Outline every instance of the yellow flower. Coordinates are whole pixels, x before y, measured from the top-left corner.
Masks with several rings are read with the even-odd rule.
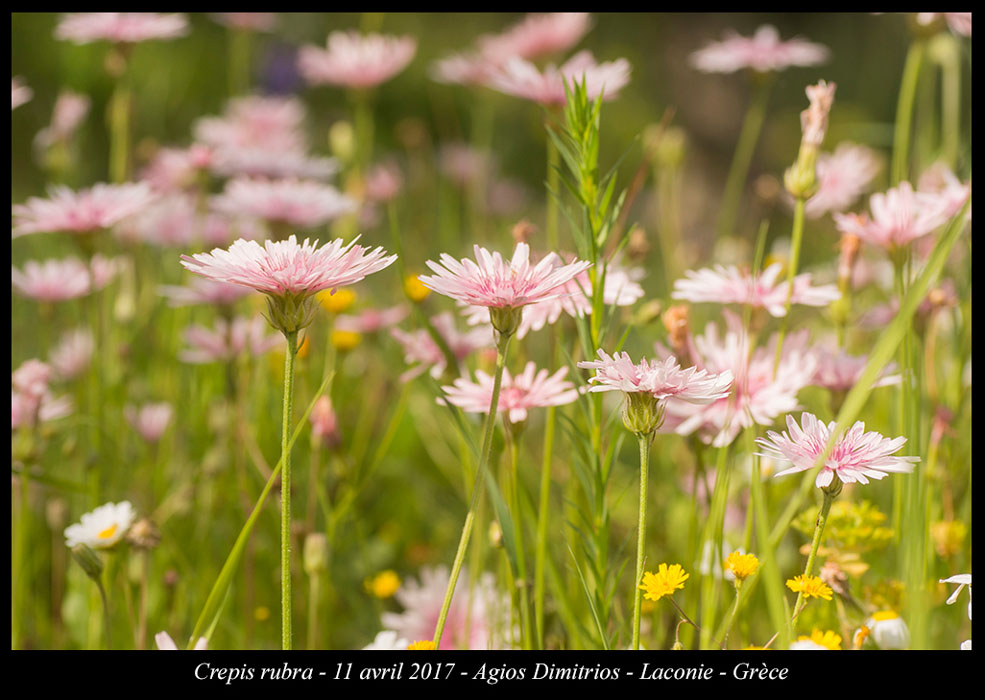
[[[649,572],[644,573],[643,581],[639,588],[643,590],[645,599],[656,601],[666,595],[672,595],[675,590],[684,588],[684,582],[689,576],[678,563],[669,566],[665,563],[660,563],[657,573]]]
[[[400,579],[396,572],[392,570],[386,570],[367,580],[365,584],[368,591],[377,598],[384,599],[393,596],[399,588],[401,583]]]
[[[943,558],[947,558],[953,556],[961,551],[966,535],[967,529],[964,523],[959,521],[942,521],[932,524],[931,529],[931,535],[934,540],[937,553]]]
[[[423,301],[430,294],[430,290],[421,283],[417,276],[413,275],[408,275],[404,280],[404,290],[408,298],[413,301],[419,303]]]
[[[430,640],[421,640],[410,643],[407,648],[409,650],[434,650],[436,647],[434,642]]]
[[[344,352],[350,351],[360,344],[362,337],[360,333],[352,331],[333,330],[331,334],[331,344],[338,350]]]
[[[860,650],[865,641],[871,633],[870,627],[863,625],[855,632],[853,639],[853,648],[856,650]]]
[[[304,358],[308,355],[310,348],[309,336],[306,333],[302,342],[297,350],[296,357],[300,359]]]
[[[256,620],[261,622],[265,621],[269,619],[271,615],[270,609],[264,606],[258,606],[254,611],[254,616]]]
[[[821,578],[815,576],[807,577],[803,575],[799,575],[793,579],[787,580],[786,584],[788,588],[795,592],[803,593],[805,598],[816,597],[831,601],[833,592],[831,588],[823,582]]]
[[[823,632],[819,629],[815,628],[809,637],[804,635],[798,636],[798,641],[811,641],[830,650],[842,650],[841,644],[842,640],[841,636],[829,630]]]
[[[745,554],[735,551],[728,556],[725,563],[727,569],[731,571],[737,580],[740,581],[755,573],[759,565],[759,561],[755,555],[751,554]]]
[[[325,290],[317,294],[316,297],[322,306],[328,311],[335,314],[342,313],[352,306],[356,298],[356,293],[347,288],[342,288],[337,290],[333,295],[330,290]]]

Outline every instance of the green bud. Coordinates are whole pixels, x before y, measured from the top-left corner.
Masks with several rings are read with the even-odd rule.
[[[490,317],[491,322],[496,331],[503,336],[510,337],[515,334],[521,322],[523,307],[489,307]]]
[[[677,651],[684,650],[684,646],[683,645],[679,640],[675,640],[675,641],[672,647],[672,650]]]
[[[104,566],[102,561],[98,554],[86,544],[80,543],[71,548],[70,552],[73,558],[79,565],[90,579],[99,583]]]
[[[334,156],[344,163],[352,162],[355,152],[355,135],[353,125],[347,121],[337,121],[330,127],[329,136],[330,147]]]
[[[309,326],[314,320],[317,309],[317,304],[312,296],[290,295],[279,296],[267,295],[268,314],[265,316],[271,325],[286,335],[292,332],[297,332]]]
[[[662,425],[664,417],[664,404],[658,398],[647,392],[632,392],[626,394],[626,400],[623,410],[623,422],[626,428],[638,436],[650,436]]]
[[[796,163],[784,172],[784,186],[794,198],[807,200],[816,193],[818,186],[816,178],[816,170],[817,150],[813,148],[802,148]]]
[[[307,535],[304,541],[303,550],[303,563],[305,571],[308,575],[318,574],[327,570],[329,555],[329,550],[327,536],[323,533],[314,532]]]

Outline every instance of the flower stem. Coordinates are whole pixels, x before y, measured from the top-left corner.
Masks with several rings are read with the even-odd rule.
[[[131,96],[129,81],[129,68],[127,59],[122,57],[122,69],[116,80],[116,84],[110,102],[110,174],[111,182],[118,184],[128,180],[129,162],[130,120]]]
[[[436,649],[440,648],[441,639],[457,581],[468,546],[475,517],[476,505],[479,501],[483,491],[485,472],[488,465],[506,357],[511,336],[500,334],[497,345],[497,356],[494,382],[489,411],[486,416],[478,466],[473,492],[469,508],[463,528],[444,599],[435,630],[433,641]]]
[[[756,76],[759,78],[745,117],[740,135],[730,168],[723,197],[717,229],[717,238],[720,239],[731,234],[734,227],[738,205],[758,139],[765,119],[766,108],[771,90],[772,80],[765,76]]]
[[[823,501],[817,517],[811,548],[805,568],[804,575],[805,578],[812,576],[815,559],[819,546],[821,538],[831,506],[837,494],[823,488]],[[791,622],[795,619],[801,610],[804,594],[800,590],[794,608],[794,613]]]
[[[529,587],[527,579],[527,572],[521,510],[520,485],[518,475],[519,443],[519,435],[514,435],[510,449],[510,453],[511,509],[514,522],[514,535],[516,546],[518,584],[520,597],[521,633],[524,649],[529,650],[533,649],[532,628],[530,617]]]
[[[229,84],[230,96],[242,95],[248,91],[250,79],[250,54],[251,32],[247,29],[231,29],[229,33]]]
[[[645,531],[646,525],[648,469],[650,442],[652,438],[652,434],[638,434],[640,457],[640,482],[638,532],[636,567],[636,575],[634,581],[634,608],[632,646],[634,650],[639,650],[640,642],[640,632],[642,593],[640,585],[643,575],[643,569],[645,553]]]
[[[789,316],[794,286],[794,281],[799,265],[799,259],[802,242],[806,199],[799,197],[796,199],[791,242],[791,256],[787,271],[787,295],[785,305],[785,312],[779,333],[775,351],[773,376],[775,380],[782,355],[782,349],[789,322]]]
[[[909,165],[909,151],[911,136],[913,110],[917,85],[926,43],[924,39],[916,39],[911,43],[907,55],[900,87],[895,126],[892,158],[891,185],[895,186],[908,177]]]
[[[292,591],[291,568],[291,457],[290,434],[292,421],[294,365],[297,348],[297,331],[284,332],[287,342],[285,357],[281,452],[282,456],[281,489],[281,608],[282,630],[282,650],[292,650]]]
[[[548,513],[550,502],[551,469],[555,428],[555,406],[550,406],[547,410],[544,439],[544,445],[539,497],[534,582],[534,608],[537,648],[544,649],[544,629],[545,565],[547,553]]]

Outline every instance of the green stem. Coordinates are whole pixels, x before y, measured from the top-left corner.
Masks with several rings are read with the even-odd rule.
[[[110,150],[110,176],[113,183],[119,184],[127,181],[129,170],[130,115],[131,101],[131,93],[129,83],[129,67],[127,59],[123,58],[124,66],[116,81],[110,104]]]
[[[311,650],[316,648],[316,643],[318,636],[318,607],[320,584],[320,574],[314,571],[309,578],[309,587],[307,648]]]
[[[370,96],[368,92],[360,90],[353,93],[354,106],[354,127],[356,139],[356,156],[355,160],[357,171],[360,176],[365,176],[372,161],[372,155],[374,135],[374,126]]]
[[[942,63],[941,98],[942,119],[941,140],[941,155],[945,162],[952,170],[956,167],[960,148],[962,119],[961,108],[961,60],[956,38],[948,37],[954,40],[951,47]]]
[[[919,75],[923,60],[926,43],[925,39],[915,39],[909,47],[900,86],[895,126],[891,169],[890,173],[892,186],[897,185],[908,178],[910,145],[914,102]]]
[[[284,332],[287,342],[285,359],[281,449],[282,459],[281,486],[281,597],[282,649],[287,650],[292,649],[292,591],[291,568],[291,452],[290,437],[293,401],[294,365],[297,348],[297,331]]]
[[[548,135],[547,142],[547,176],[548,190],[545,229],[548,251],[556,251],[558,246],[558,204],[556,196],[560,196],[559,181],[560,153],[553,139]],[[550,129],[549,122],[545,128]]]
[[[805,579],[812,576],[816,555],[820,544],[821,538],[831,506],[837,494],[823,488],[823,501],[817,517],[811,548],[805,568],[804,573]],[[794,608],[794,615],[791,621],[800,613],[804,596],[803,591],[799,591],[797,599]]]
[[[773,374],[775,380],[782,355],[782,348],[789,324],[789,317],[794,285],[794,280],[798,271],[800,252],[802,244],[806,199],[798,197],[796,200],[791,241],[791,256],[787,271],[787,295],[785,303],[785,312],[779,333],[775,352]]]
[[[103,611],[103,620],[105,649],[109,650],[112,649],[111,618],[109,605],[104,586],[101,581],[96,580],[97,587],[101,599]]]
[[[550,406],[547,411],[544,438],[544,445],[539,498],[536,551],[535,557],[534,608],[537,648],[544,649],[544,611],[545,589],[545,562],[547,554],[547,542],[550,495],[551,469],[555,428],[555,406]]]
[[[242,95],[248,91],[250,80],[250,54],[251,32],[246,29],[231,29],[229,35],[229,84],[230,96]]]
[[[733,607],[727,619],[724,635],[721,642],[721,647],[724,651],[726,648],[729,634],[734,624],[739,607],[740,598],[741,582],[736,581],[736,595]]]
[[[477,472],[470,505],[463,528],[444,599],[435,630],[433,641],[436,649],[440,648],[441,639],[457,581],[468,546],[475,517],[476,505],[481,497],[484,484],[484,475],[488,465],[506,357],[511,336],[500,335],[497,346],[497,355],[495,376],[489,411],[486,416]]]
[[[521,635],[524,649],[529,650],[533,649],[532,628],[530,617],[529,587],[527,579],[527,572],[521,511],[520,484],[518,476],[519,436],[514,434],[510,450],[511,509],[514,521],[514,535],[516,546],[518,584],[520,596],[521,618]]]
[[[638,434],[640,458],[640,480],[636,574],[634,581],[634,607],[632,645],[633,650],[638,651],[640,646],[640,634],[642,591],[640,584],[643,577],[643,570],[645,555],[645,533],[646,525],[648,468],[650,444],[652,434]]]
[[[769,76],[757,75],[755,89],[745,117],[739,139],[733,157],[725,187],[717,229],[717,235],[719,239],[729,235],[733,232],[739,202],[758,139],[765,119],[766,110],[771,90],[772,80]]]

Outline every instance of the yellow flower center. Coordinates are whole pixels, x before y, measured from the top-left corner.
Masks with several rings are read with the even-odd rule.
[[[98,533],[97,537],[102,540],[106,540],[112,538],[116,532],[118,528],[118,524],[114,524],[109,527],[103,530]]]
[[[394,595],[399,588],[401,582],[399,576],[392,570],[386,570],[369,580],[366,585],[370,593],[376,597],[382,599],[388,598]]]
[[[434,650],[436,647],[434,642],[430,640],[421,640],[410,643],[407,648],[409,650]]]

